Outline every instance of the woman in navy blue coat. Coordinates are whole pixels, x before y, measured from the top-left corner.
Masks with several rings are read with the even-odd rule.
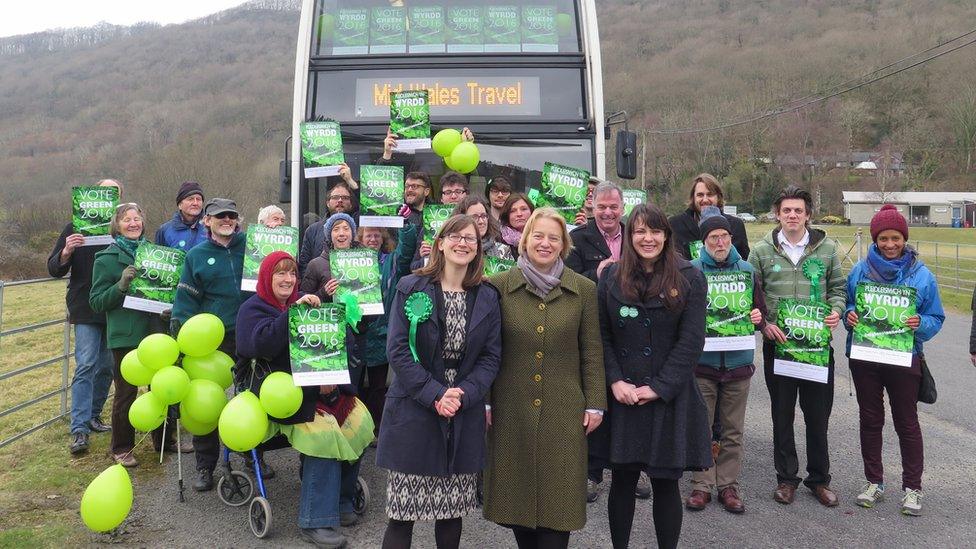
[[[383,543],[384,549],[411,547],[414,520],[435,520],[435,536],[438,549],[459,547],[462,517],[476,508],[476,474],[483,469],[485,460],[486,396],[499,369],[501,350],[499,294],[495,288],[482,281],[483,264],[481,244],[473,217],[458,214],[448,220],[436,237],[428,266],[400,280],[390,313],[387,346],[389,362],[396,375],[387,393],[377,448],[377,465],[390,470],[387,510],[390,519]],[[416,326],[415,344],[411,344],[411,318]]]

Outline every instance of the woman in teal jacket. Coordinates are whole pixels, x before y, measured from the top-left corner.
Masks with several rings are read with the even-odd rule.
[[[883,499],[885,490],[882,461],[882,433],[885,417],[883,392],[887,392],[893,420],[901,451],[903,496],[901,506],[902,514],[917,516],[921,514],[921,478],[923,470],[923,444],[917,411],[917,402],[924,358],[923,343],[936,335],[942,327],[945,317],[935,277],[917,256],[917,252],[907,245],[909,225],[895,207],[889,204],[882,207],[872,220],[870,226],[873,243],[869,248],[867,258],[855,265],[848,277],[845,325],[850,332],[862,320],[855,311],[857,285],[862,282],[880,283],[912,288],[916,291],[916,314],[906,319],[904,323],[914,334],[911,362],[907,367],[851,358],[849,362],[857,395],[859,409],[861,450],[867,484],[857,498],[858,505],[870,508]],[[847,339],[847,356],[851,355],[852,332]]]
[[[111,234],[115,239],[114,243],[96,255],[93,268],[90,301],[91,309],[97,312],[105,313],[108,345],[114,356],[113,376],[115,388],[112,411],[112,429],[111,454],[115,461],[127,467],[134,467],[139,464],[132,454],[135,440],[134,429],[128,419],[129,409],[137,395],[137,388],[122,378],[120,370],[122,358],[130,351],[137,347],[143,338],[151,333],[162,332],[163,326],[158,315],[126,308],[122,306],[130,284],[137,274],[133,265],[136,247],[145,242],[144,212],[135,202],[119,205],[111,222]],[[161,447],[163,428],[153,431],[152,438],[157,451]],[[167,450],[174,450],[175,445],[171,438],[166,444]]]

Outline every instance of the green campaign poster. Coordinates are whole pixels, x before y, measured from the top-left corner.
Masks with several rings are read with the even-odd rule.
[[[623,189],[624,215],[628,216],[635,206],[646,203],[647,201],[647,196],[646,191],[638,189]]]
[[[390,131],[397,136],[397,150],[406,150],[429,149],[431,145],[430,124],[430,109],[428,89],[397,92],[390,92],[391,115],[390,120]]]
[[[521,48],[521,29],[520,8],[516,5],[501,5],[493,6],[489,5],[485,9],[484,16],[485,52],[519,52]]]
[[[441,53],[446,51],[445,28],[445,18],[443,6],[411,6],[409,13],[409,53]]]
[[[342,384],[350,383],[345,343],[346,329],[345,306],[341,304],[326,303],[316,308],[305,305],[293,306],[288,309],[289,333],[289,352],[292,374],[295,384],[300,386]]]
[[[541,193],[536,196],[534,200],[536,207],[552,207],[565,219],[568,224],[574,224],[576,215],[582,208],[585,201],[590,174],[586,170],[545,162],[541,180]]]
[[[119,191],[117,187],[111,186],[77,186],[72,188],[72,224],[74,233],[82,234],[84,238],[84,246],[111,244],[115,240],[110,234],[110,227],[119,199]]]
[[[406,14],[403,7],[372,7],[370,30],[369,54],[406,53]]]
[[[427,204],[424,209],[422,214],[423,224],[423,242],[432,245],[435,237],[440,229],[451,216],[455,208],[455,205],[447,205]]]
[[[739,271],[705,272],[707,283],[706,327],[704,351],[725,351],[755,349],[755,328],[750,319],[750,314],[753,308],[753,280],[751,272]]]
[[[457,53],[471,53],[484,52],[483,23],[483,8],[476,6],[453,6],[447,8],[446,22],[447,44],[447,51]]]
[[[123,307],[131,309],[158,313],[172,308],[178,284],[182,273],[186,253],[181,250],[145,242],[136,249],[133,265],[138,273],[131,283],[123,303]]]
[[[489,276],[510,270],[512,268],[516,265],[516,261],[504,259],[489,255],[484,255],[484,275]]]
[[[339,287],[333,300],[339,302],[343,293],[350,292],[356,296],[363,315],[381,315],[384,311],[380,282],[380,271],[377,251],[369,248],[354,248],[356,249],[331,250],[329,256],[331,274],[333,278],[339,281]]]
[[[906,324],[907,319],[917,314],[916,305],[917,289],[912,287],[864,281],[857,284],[855,291],[855,312],[858,317],[858,324],[853,328],[850,358],[854,359],[906,367],[910,367],[914,345],[914,332]]]
[[[361,204],[360,227],[402,227],[404,220],[403,216],[398,215],[398,211],[404,200],[404,170],[402,166],[382,165],[365,165],[360,167],[360,198]]]
[[[702,250],[704,246],[703,241],[699,240],[696,240],[689,243],[688,246],[691,259],[696,259],[700,258]]]
[[[776,342],[774,360],[774,374],[823,383],[827,383],[831,332],[824,322],[825,317],[831,312],[827,304],[803,299],[781,299],[778,306],[777,326],[783,331],[787,339],[785,343]]]
[[[305,122],[300,125],[302,155],[304,167],[305,178],[325,177],[338,175],[340,166],[344,161],[344,157],[340,123],[333,121],[324,121],[322,122]]]
[[[269,228],[259,224],[252,224],[247,227],[246,234],[245,251],[241,289],[252,292],[256,291],[256,284],[260,265],[266,256],[276,251],[284,251],[291,254],[293,258],[298,258],[299,239],[297,227],[283,226],[275,228]]]
[[[523,6],[522,11],[522,52],[558,52],[558,38],[556,22],[556,9],[554,5],[537,5],[533,6]]]
[[[360,55],[369,53],[369,9],[365,8],[340,9],[335,20],[335,28],[333,34],[333,55]]]

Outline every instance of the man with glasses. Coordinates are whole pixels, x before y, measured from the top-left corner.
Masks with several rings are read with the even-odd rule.
[[[441,203],[447,205],[455,205],[459,203],[467,197],[469,192],[468,179],[463,175],[454,171],[448,171],[440,178],[441,188]]]
[[[209,201],[204,210],[203,222],[209,230],[210,239],[187,252],[181,278],[177,288],[169,331],[173,336],[177,335],[181,326],[191,317],[200,313],[211,313],[220,318],[225,328],[225,337],[218,349],[236,359],[235,329],[238,310],[243,300],[240,289],[244,256],[245,234],[240,230],[239,215],[235,201],[223,198],[214,198]],[[192,487],[197,491],[207,491],[213,489],[213,471],[217,463],[220,447],[219,434],[215,431],[207,435],[193,437],[198,479]]]
[[[497,221],[504,206],[505,202],[511,194],[513,187],[511,180],[506,175],[498,175],[491,179],[486,186],[486,196],[489,201],[490,210],[489,214]]]
[[[340,167],[339,175],[341,180],[328,190],[326,197],[326,206],[327,214],[317,221],[308,226],[303,236],[298,261],[299,270],[302,274],[310,261],[324,252],[326,244],[323,230],[326,219],[336,213],[346,213],[356,218],[354,214],[354,191],[358,190],[359,186],[352,176],[349,166],[343,162]]]
[[[158,245],[171,247],[186,251],[207,240],[207,231],[201,222],[204,203],[204,195],[203,190],[199,183],[194,181],[183,181],[176,196],[176,201],[178,210],[171,219],[162,224],[156,232],[153,241]]]

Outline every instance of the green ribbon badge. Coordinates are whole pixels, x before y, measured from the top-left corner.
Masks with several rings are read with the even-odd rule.
[[[357,327],[356,327],[361,320],[363,315],[356,295],[351,292],[345,292],[340,296],[340,300],[345,306],[345,320],[355,334],[359,334]]]
[[[632,318],[636,318],[639,313],[637,309],[633,307],[629,307],[625,305],[620,307],[619,313],[622,318],[626,318],[628,317]]]
[[[416,335],[419,324],[429,319],[433,310],[433,304],[430,297],[426,293],[418,291],[408,296],[404,306],[404,311],[407,318],[410,322],[409,337],[409,344],[412,355],[415,362],[419,362],[419,358],[416,348]]]
[[[802,266],[802,273],[811,282],[811,300],[815,302],[821,302],[822,298],[820,286],[820,282],[826,271],[826,267],[822,260],[818,258],[812,257],[806,260]]]

